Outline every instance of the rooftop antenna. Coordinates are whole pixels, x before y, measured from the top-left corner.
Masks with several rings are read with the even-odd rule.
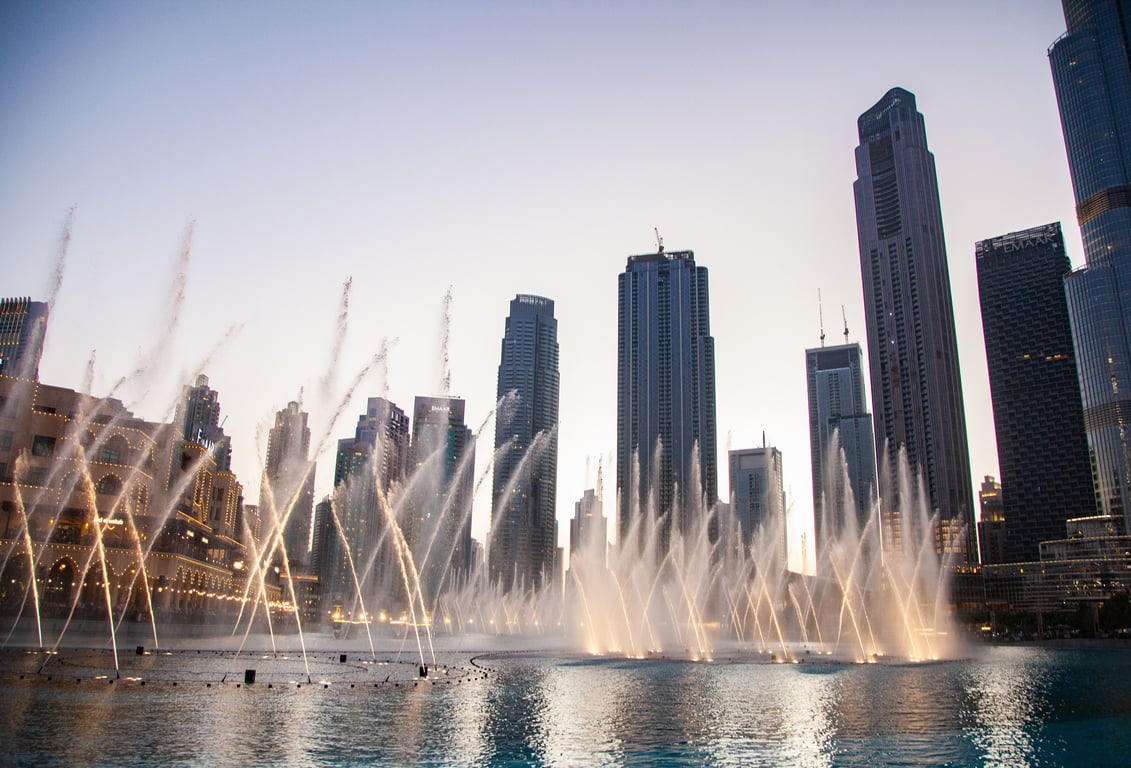
[[[824,347],[826,337],[823,324],[823,312],[820,289],[818,289],[818,307],[819,313],[820,335],[820,346]]]
[[[845,312],[844,305],[842,305],[842,316],[844,328],[843,334],[845,339],[845,344],[849,344],[849,330],[847,325],[847,321]]]
[[[659,233],[657,228],[654,227],[654,230],[657,242],[658,248],[658,254],[663,254],[664,248],[662,238]]]

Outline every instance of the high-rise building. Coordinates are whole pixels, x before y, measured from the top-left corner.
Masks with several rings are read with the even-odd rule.
[[[854,187],[868,342],[875,439],[885,514],[883,521],[885,545],[902,548],[905,537],[918,537],[915,531],[903,529],[919,516],[902,513],[914,500],[897,498],[898,488],[888,487],[903,453],[937,516],[935,531],[936,552],[951,554],[958,563],[975,559],[975,525],[966,428],[949,277],[934,159],[928,150],[923,115],[916,110],[915,96],[902,88],[893,88],[858,119],[859,144],[855,152],[858,177]]]
[[[866,408],[861,349],[858,343],[806,349],[806,361],[815,530],[817,551],[844,532],[848,516],[852,515],[857,531],[863,530],[870,514],[876,489],[875,450],[872,419]]]
[[[259,510],[267,519],[270,531],[282,529],[288,564],[292,571],[303,571],[310,562],[310,541],[312,521],[315,466],[309,458],[310,438],[307,412],[302,410],[298,402],[293,401],[276,413],[274,428],[269,431],[265,467],[260,494]]]
[[[657,253],[629,257],[625,271],[619,277],[617,454],[618,548],[628,548],[631,530],[641,538],[655,525],[662,550],[667,551],[674,518],[677,529],[685,535],[702,523],[717,500],[716,408],[714,340],[710,333],[707,268],[696,265],[692,251],[664,253],[662,245]]]
[[[427,610],[433,610],[437,598],[445,591],[458,588],[466,582],[472,559],[471,514],[473,500],[475,447],[473,433],[464,425],[465,401],[459,398],[418,396],[415,400],[412,428],[413,514],[410,542]]]
[[[995,424],[1009,562],[1030,562],[1039,559],[1041,541],[1061,538],[1067,519],[1096,514],[1096,502],[1063,279],[1072,270],[1058,222],[982,241],[976,244],[976,259],[983,326]]]
[[[1065,286],[1083,406],[1085,428],[1095,468],[1095,483],[1104,515],[1123,516],[1131,531],[1131,0],[1063,0],[1067,32],[1048,49],[1087,265],[1065,277]]]
[[[498,410],[496,421],[491,530],[493,535],[488,556],[491,580],[505,590],[539,588],[552,577],[555,550],[556,492],[559,396],[559,354],[553,301],[542,297],[521,294],[511,301],[504,334],[497,383]]]
[[[0,375],[28,379],[38,379],[38,367],[42,354],[49,312],[48,304],[24,298],[0,299]]]
[[[1001,484],[992,476],[986,475],[979,491],[980,517],[978,524],[980,558],[983,564],[999,564],[1009,562],[1007,558],[1007,536]]]
[[[339,556],[336,547],[338,538],[333,512],[333,503],[331,497],[327,496],[314,505],[313,526],[311,541],[311,572],[318,577],[319,595],[325,595],[332,591],[333,569],[333,561]],[[332,599],[327,599],[324,606],[328,612],[332,603]]]
[[[194,385],[184,387],[176,410],[175,423],[180,429],[185,442],[201,446],[212,454],[219,469],[230,472],[231,462],[230,442],[223,430],[220,420],[220,408],[217,390],[210,389],[208,376],[201,374],[196,377]]]
[[[570,522],[570,552],[571,562],[583,550],[591,553],[602,566],[606,563],[608,524],[603,511],[603,502],[595,489],[588,489],[583,492],[582,498],[575,503],[574,515]]]
[[[779,540],[776,549],[782,565],[787,562],[786,504],[785,500],[781,451],[775,447],[764,446],[760,448],[733,450],[729,451],[729,480],[731,496],[731,515],[741,528],[743,547],[749,547],[756,535],[773,536]]]
[[[320,576],[324,581],[323,592],[324,606],[342,605],[347,612],[355,612],[354,602],[359,590],[369,612],[391,608],[396,595],[406,599],[399,577],[395,542],[390,539],[390,497],[396,484],[403,482],[409,447],[408,419],[399,407],[382,397],[368,398],[366,412],[359,417],[354,438],[339,440],[335,465],[333,509],[329,510],[333,527],[317,524],[320,535],[333,534],[328,541],[319,541],[321,551]]]

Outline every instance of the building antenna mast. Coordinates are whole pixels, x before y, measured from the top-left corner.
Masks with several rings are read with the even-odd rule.
[[[823,310],[820,290],[818,287],[818,307],[819,313],[820,337],[820,346],[824,347],[826,337],[823,324]]]

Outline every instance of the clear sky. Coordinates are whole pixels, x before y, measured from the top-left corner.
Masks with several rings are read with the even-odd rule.
[[[655,251],[654,226],[668,250],[691,249],[710,271],[712,328],[716,341],[720,468],[729,449],[772,443],[783,451],[795,566],[800,531],[812,527],[804,348],[818,345],[818,288],[830,343],[840,343],[842,304],[853,340],[866,346],[852,188],[857,117],[896,84],[915,92],[937,166],[951,274],[975,487],[997,464],[973,253],[975,240],[1060,220],[1075,267],[1084,263],[1046,51],[1065,26],[1056,0],[909,2],[239,2],[9,2],[0,11],[0,295],[55,299],[41,371],[43,382],[104,395],[112,390],[143,419],[167,420],[183,384],[202,370],[217,390],[238,473],[254,503],[272,414],[302,392],[316,442],[325,439],[318,469],[318,494],[330,491],[335,440],[351,436],[366,396],[384,394],[411,414],[413,396],[438,394],[447,357],[453,395],[464,397],[472,429],[487,421],[476,474],[488,471],[499,351],[509,300],[520,292],[554,299],[562,354],[558,514],[564,546],[574,505],[604,460],[611,529],[615,440],[617,279],[628,255]],[[336,422],[331,421],[353,380],[386,341],[389,361],[364,379]],[[473,531],[481,539],[489,523],[489,480],[475,503]],[[73,206],[70,243],[57,281],[61,234]],[[352,279],[345,336],[340,338],[340,308],[346,279]],[[444,297],[451,290],[449,335],[443,342]]]

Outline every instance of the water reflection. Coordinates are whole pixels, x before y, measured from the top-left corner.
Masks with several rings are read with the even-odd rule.
[[[1046,686],[1056,671],[1048,652],[1040,649],[1001,648],[992,663],[981,663],[969,669],[964,678],[974,727],[970,730],[970,738],[980,751],[983,763],[988,766],[1034,765],[1040,762],[1036,747],[1036,739],[1048,706]]]
[[[774,665],[752,658],[709,663],[501,654],[481,659],[490,676],[434,670],[428,681],[416,680],[414,667],[354,668],[326,664],[330,684],[221,685],[223,659],[195,657],[144,660],[167,678],[148,687],[122,680],[75,678],[75,665],[62,659],[52,664],[53,679],[17,680],[18,669],[0,667],[0,737],[6,751],[0,762],[19,765],[134,764],[264,765],[553,765],[557,766],[714,765],[870,766],[875,765],[1123,765],[1131,719],[1131,655],[1124,651],[1088,652],[996,647],[979,659],[931,665]],[[269,663],[257,660],[262,678],[273,679]]]

